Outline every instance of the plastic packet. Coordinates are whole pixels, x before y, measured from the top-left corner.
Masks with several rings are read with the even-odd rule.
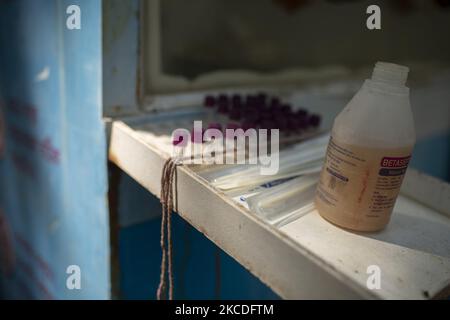
[[[252,164],[233,165],[221,166],[215,170],[214,168],[200,173],[200,175],[211,183],[215,187],[222,190],[228,190],[238,188],[245,188],[253,185],[255,186],[264,183],[279,179],[320,172],[325,154],[327,145],[329,138],[329,134],[325,134],[320,136],[295,145],[279,153],[279,169],[276,175],[260,175],[261,165]]]
[[[281,184],[277,186],[249,197],[246,200],[249,207],[253,212],[265,220],[270,224],[279,227],[287,224],[314,210],[314,198],[319,176],[317,173],[310,175],[304,175]]]

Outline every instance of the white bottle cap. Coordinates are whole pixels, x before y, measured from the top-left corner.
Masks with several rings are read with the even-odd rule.
[[[371,80],[376,81],[386,82],[397,85],[405,85],[408,75],[409,69],[408,67],[396,64],[384,62],[377,62],[373,71]]]

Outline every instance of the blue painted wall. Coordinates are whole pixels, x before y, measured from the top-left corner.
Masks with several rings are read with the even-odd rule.
[[[174,214],[172,232],[174,239],[174,253],[175,299],[278,299],[277,295],[244,268],[176,214]],[[143,216],[155,216],[149,220],[141,221],[122,218],[125,223],[135,222],[132,226],[122,227],[120,233],[121,297],[125,299],[155,299],[159,280],[161,255],[160,242],[160,217],[161,207],[158,199],[152,195],[123,172],[120,185],[119,215]]]
[[[102,76],[101,17],[101,2],[88,0],[76,1],[38,0],[18,1],[0,1],[0,100],[5,122],[5,149],[0,158],[0,248],[1,287],[5,297],[16,298],[58,299],[63,298],[95,298],[104,299],[110,297],[108,212],[107,208],[106,147],[104,127],[101,119],[102,103],[101,80]],[[66,25],[66,7],[77,3],[82,9],[81,30],[67,30]],[[81,267],[81,290],[68,290],[66,286],[66,269],[70,264]]]
[[[415,168],[428,174],[439,178],[450,183],[450,132],[445,132],[434,135],[422,141],[418,141],[414,149],[410,165]]]

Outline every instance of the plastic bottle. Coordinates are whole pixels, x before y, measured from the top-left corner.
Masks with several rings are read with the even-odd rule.
[[[405,85],[409,68],[391,63],[377,62],[371,78],[366,80],[361,88],[339,115],[335,119],[315,198],[315,206],[322,217],[339,226],[358,231],[375,231],[383,229],[388,223],[415,143],[414,123],[409,100],[409,89]]]

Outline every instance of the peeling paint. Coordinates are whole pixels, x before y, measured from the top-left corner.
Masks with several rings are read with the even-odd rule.
[[[49,79],[50,75],[50,69],[47,65],[46,67],[36,75],[35,80],[37,82],[45,81]]]

